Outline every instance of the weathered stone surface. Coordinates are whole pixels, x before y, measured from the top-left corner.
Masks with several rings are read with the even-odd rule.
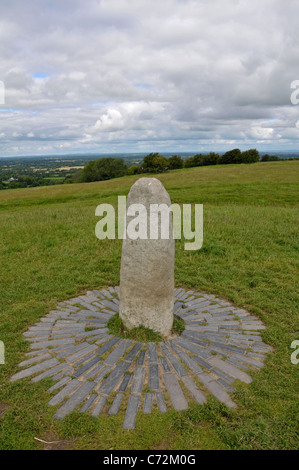
[[[191,377],[183,377],[182,380],[184,384],[189,391],[192,395],[195,400],[200,404],[202,404],[206,402],[206,398],[203,394],[198,388]]]
[[[251,383],[252,379],[248,374],[236,367],[216,357],[212,357],[209,361],[211,364],[217,368],[222,370],[232,377],[236,379],[238,379],[246,383]]]
[[[147,214],[147,226],[143,237],[140,226],[136,226],[136,233],[140,238],[132,239],[132,224],[142,213],[137,211],[134,215],[127,215],[125,229],[130,232],[123,241],[120,276],[120,295],[119,314],[127,328],[131,329],[142,325],[166,336],[170,333],[173,322],[174,298],[174,255],[175,251],[174,244],[171,213],[167,221],[167,226],[169,235],[168,239],[163,239],[161,235],[163,225],[166,219],[163,215],[162,221],[158,223],[158,229],[156,233],[157,239],[151,239],[150,228],[151,209],[156,205],[164,204],[169,208],[171,204],[170,197],[160,181],[155,178],[139,178],[132,187],[127,198],[127,210],[133,204],[143,204]]]
[[[63,345],[70,344],[74,343],[75,339],[73,338],[67,338],[58,340],[41,341],[31,344],[31,348],[34,349],[39,349],[49,347],[58,346]]]
[[[48,353],[46,353],[41,355],[32,357],[29,359],[24,361],[19,364],[20,367],[25,367],[32,364],[39,362],[45,359],[50,359],[51,357],[52,356]]]
[[[118,413],[119,408],[121,404],[121,402],[124,396],[124,394],[120,393],[118,393],[115,398],[112,405],[111,406],[108,412],[108,414],[112,414],[113,415]]]
[[[97,354],[99,355],[104,354],[108,351],[120,341],[122,339],[119,337],[115,336],[100,348],[97,350]]]
[[[131,364],[121,361],[106,379],[103,384],[99,390],[100,393],[109,395],[113,390],[121,379],[122,377],[129,368]]]
[[[49,401],[48,404],[52,406],[55,406],[61,402],[71,393],[77,388],[78,388],[81,382],[77,379],[73,379],[73,380],[65,385],[64,388]]]
[[[181,350],[175,345],[171,342],[170,341],[170,345],[172,348],[176,353],[182,362],[186,364],[189,369],[194,373],[197,374],[201,372],[202,372],[202,370],[199,365],[192,360],[188,354]]]
[[[42,373],[37,376],[33,377],[32,380],[33,382],[37,382],[47,377],[51,377],[62,370],[69,368],[67,363],[61,363],[56,366]]]
[[[10,380],[11,382],[27,377],[36,373],[50,368],[54,366],[58,363],[57,359],[53,358],[42,362],[36,365],[30,367],[19,372],[12,376]]]
[[[125,339],[121,341],[121,342],[110,354],[106,359],[104,362],[105,365],[114,365],[123,355],[132,343],[132,341],[127,339]]]
[[[81,413],[88,411],[94,402],[95,400],[98,396],[97,394],[92,394],[87,400],[84,404],[80,410]]]
[[[138,395],[130,395],[123,426],[124,429],[134,429],[135,427],[135,422],[139,405],[140,400],[140,396]]]
[[[76,408],[88,395],[94,387],[96,383],[90,382],[85,382],[74,393],[61,407],[54,415],[54,417],[58,419],[62,419],[68,414]]]
[[[97,345],[93,345],[95,344],[89,345],[90,344],[86,343],[88,345],[79,351],[67,357],[67,361],[70,362],[75,362],[75,361],[83,356],[85,356],[90,353],[97,349]],[[84,344],[83,342],[82,344]]]
[[[156,392],[156,396],[157,404],[159,408],[160,412],[162,412],[163,413],[167,411],[167,408],[163,394],[163,392]]]
[[[137,366],[141,366],[144,365],[146,351],[141,351],[139,354],[137,361]]]
[[[71,377],[65,376],[59,381],[48,389],[49,393],[50,392],[57,390],[68,383],[72,380]]]
[[[126,356],[125,356],[124,360],[130,362],[132,362],[140,350],[143,346],[143,343],[137,342],[132,348]]]
[[[149,388],[152,390],[159,390],[159,371],[158,364],[150,364],[149,367]]]
[[[174,355],[171,354],[167,356],[168,361],[170,362],[175,371],[178,375],[180,377],[182,377],[188,375],[188,373],[181,363]]]
[[[158,361],[157,348],[155,343],[149,343],[148,342],[147,347],[149,362],[152,363],[157,363]]]
[[[101,383],[104,379],[105,375],[106,376],[109,372],[110,374],[111,366],[103,366],[99,371],[98,375],[96,375],[94,381],[97,383]]]
[[[161,357],[160,360],[160,362],[163,368],[164,372],[171,372],[171,370],[168,363],[167,359],[165,357]]]
[[[183,410],[188,408],[188,403],[185,397],[177,379],[174,374],[164,374],[163,379],[172,403],[176,411],[178,411]]]
[[[107,399],[107,397],[105,396],[99,396],[95,406],[91,413],[91,414],[93,417],[97,417],[102,411],[106,403]]]
[[[150,413],[151,413],[152,409],[153,402],[153,398],[154,394],[151,392],[147,392],[145,395],[145,397],[143,409],[143,413],[147,414]]]
[[[122,382],[120,386],[119,387],[119,392],[124,392],[126,391],[131,378],[131,374],[125,374]]]
[[[75,377],[79,377],[84,374],[92,368],[95,364],[101,360],[101,357],[99,356],[93,356],[88,362],[73,373],[74,378]]]
[[[220,401],[224,403],[229,407],[234,409],[236,405],[221,385],[220,385],[214,380],[206,373],[202,373],[197,376],[199,379],[210,392]]]
[[[131,393],[134,394],[139,394],[142,392],[143,382],[144,382],[145,368],[143,367],[136,367],[133,378],[133,380],[131,388]]]

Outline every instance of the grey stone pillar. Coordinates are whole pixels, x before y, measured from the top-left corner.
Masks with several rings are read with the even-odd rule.
[[[133,184],[127,198],[126,237],[123,241],[120,276],[120,303],[119,314],[126,327],[130,329],[141,325],[160,333],[164,336],[168,336],[171,330],[173,322],[174,296],[174,269],[175,249],[172,225],[172,215],[169,210],[171,203],[169,195],[160,181],[155,178],[141,178]],[[131,206],[134,204],[142,204],[142,206]],[[134,212],[137,208],[141,211]]]

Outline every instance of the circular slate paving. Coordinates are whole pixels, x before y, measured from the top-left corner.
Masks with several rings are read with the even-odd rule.
[[[191,400],[203,405],[210,393],[230,408],[237,407],[229,394],[234,391],[235,380],[251,383],[250,370],[262,368],[266,355],[272,348],[263,342],[259,331],[265,328],[262,322],[248,312],[214,296],[181,288],[175,289],[175,314],[185,321],[185,330],[181,335],[159,343],[144,343],[110,335],[107,326],[108,320],[118,312],[119,287],[110,287],[106,289],[89,291],[84,295],[59,303],[56,310],[50,312],[24,334],[30,345],[32,351],[26,354],[27,358],[20,364],[21,370],[10,379],[14,381],[28,377],[35,383],[49,376],[55,383],[48,389],[52,396],[48,404],[56,407],[55,418],[61,419],[76,409],[96,417],[101,413],[116,414],[120,409],[125,410],[124,429],[134,429],[137,412],[150,413],[155,408],[164,413],[170,408],[180,411],[187,408]]]

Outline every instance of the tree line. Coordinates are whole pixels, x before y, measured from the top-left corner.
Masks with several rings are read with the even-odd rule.
[[[168,158],[156,153],[150,153],[144,157],[140,163],[131,165],[131,163],[126,164],[122,158],[105,157],[89,161],[80,171],[70,169],[71,174],[65,175],[60,171],[59,177],[56,176],[57,168],[54,173],[35,172],[27,170],[13,171],[11,181],[7,181],[7,171],[0,172],[0,190],[5,189],[20,188],[58,184],[63,184],[79,182],[87,182],[107,180],[128,175],[133,175],[149,173],[161,173],[171,170],[211,165],[234,164],[262,162],[284,160],[275,155],[264,154],[261,158],[256,148],[243,151],[237,148],[228,151],[224,154],[220,154],[213,152],[206,154],[199,153],[184,160],[180,155],[174,155]]]
[[[76,182],[88,182],[104,180],[119,177],[126,175],[131,175],[147,173],[161,173],[170,170],[201,166],[225,164],[248,163],[258,162],[260,158],[259,152],[255,149],[250,149],[242,152],[238,149],[233,149],[221,155],[214,152],[207,154],[197,154],[184,160],[181,156],[175,155],[167,158],[157,153],[151,153],[145,156],[139,165],[134,165],[128,168],[122,158],[113,158],[105,157],[89,162],[74,178]]]

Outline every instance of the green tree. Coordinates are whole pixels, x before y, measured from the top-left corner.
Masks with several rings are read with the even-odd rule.
[[[201,154],[197,154],[193,156],[194,160],[195,166],[203,166],[204,162],[205,155]]]
[[[215,165],[218,163],[219,159],[219,154],[218,154],[214,152],[210,152],[209,154],[205,155],[203,155],[202,162],[203,165]]]
[[[261,159],[262,162],[271,161],[278,161],[281,159],[278,156],[274,155],[264,154]]]
[[[168,165],[169,169],[178,169],[183,168],[184,164],[183,160],[180,156],[174,155],[169,158],[168,159]]]
[[[240,149],[237,148],[235,149],[228,151],[221,156],[220,155],[219,162],[221,164],[226,164],[241,163],[241,153]]]
[[[260,156],[258,151],[255,149],[250,149],[243,152],[242,151],[241,158],[241,162],[244,163],[252,163],[257,162],[260,160]]]
[[[128,175],[133,175],[137,174],[139,169],[138,165],[132,165],[128,170]]]
[[[205,155],[201,154],[197,154],[192,157],[189,157],[185,162],[185,167],[191,167],[202,166],[203,164]]]
[[[88,162],[78,175],[78,182],[88,182],[106,180],[113,178],[124,176],[127,172],[127,167],[121,158],[108,158],[104,157],[97,160]]]
[[[184,163],[184,167],[187,168],[193,167],[196,166],[194,159],[194,157],[190,157],[186,159]]]
[[[140,165],[139,172],[142,173],[160,173],[166,171],[168,168],[168,160],[164,157],[160,155],[157,153],[151,153],[144,157],[142,164]]]

